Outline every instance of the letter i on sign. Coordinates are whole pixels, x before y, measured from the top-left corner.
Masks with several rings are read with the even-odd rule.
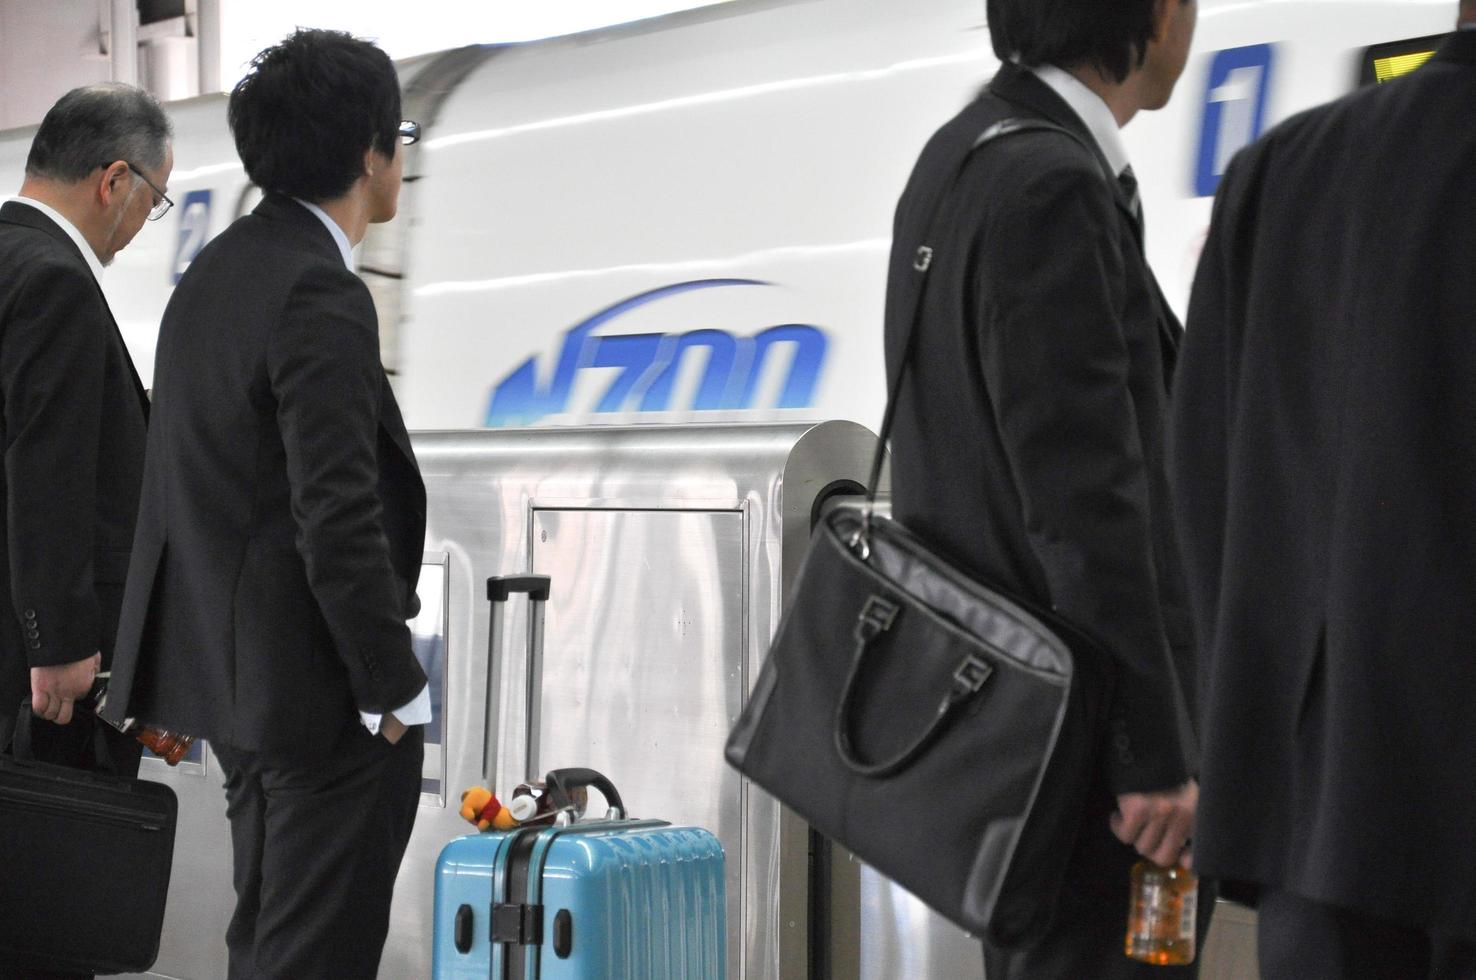
[[[1213,57],[1206,86],[1199,148],[1194,185],[1196,196],[1212,196],[1234,155],[1261,135],[1264,129],[1274,58],[1274,47],[1268,43],[1219,51]]]

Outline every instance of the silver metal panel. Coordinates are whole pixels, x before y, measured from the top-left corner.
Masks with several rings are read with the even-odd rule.
[[[983,980],[982,946],[978,941],[929,909],[910,894],[870,868],[861,869],[861,980],[893,980],[904,977],[920,980]]]
[[[450,555],[447,778],[453,802],[460,788],[492,779],[501,790],[527,775],[528,687],[523,651],[530,626],[526,599],[511,600],[494,641],[489,635],[484,586],[487,576],[540,571],[544,529],[566,536],[574,515],[600,511],[698,512],[742,514],[745,531],[739,555],[741,579],[724,570],[720,582],[742,582],[746,591],[737,679],[723,674],[724,699],[749,691],[778,621],[786,583],[802,557],[815,498],[836,481],[864,481],[875,436],[852,422],[830,422],[814,425],[681,426],[425,433],[413,437],[430,498],[427,547]],[[719,784],[693,783],[689,797],[728,801],[713,830],[731,840],[731,825],[740,825],[741,849],[728,851],[730,916],[737,925],[728,935],[735,977],[774,979],[803,976],[806,957],[806,840],[773,799],[741,782],[735,799],[721,761],[721,736],[714,733],[708,770]],[[381,976],[416,976],[417,955],[428,955],[430,928],[416,921],[430,912],[431,877],[411,880],[412,867],[432,868],[436,850],[465,827],[450,807],[437,813],[422,812],[401,872],[392,934]],[[558,659],[563,623],[577,623],[561,603],[586,601],[593,585],[577,585],[572,596],[555,568],[545,655]],[[640,533],[610,530],[623,550],[637,542],[664,547],[654,555],[626,556],[637,563],[663,561],[673,541],[660,538],[655,517]],[[551,706],[568,704],[562,681],[545,674],[539,703],[549,721],[538,730],[544,741],[560,739]],[[672,769],[658,757],[617,782],[640,810],[649,773],[670,776]],[[604,552],[585,544],[585,563],[572,570],[576,583],[592,582]],[[498,650],[498,681],[489,704],[489,644]],[[585,758],[598,758],[604,747],[586,730]],[[578,762],[577,758],[554,760],[544,748],[536,761]],[[486,721],[493,721],[491,753],[486,752]],[[615,710],[602,701],[592,711]]]
[[[738,511],[539,510],[533,512],[533,570],[556,583],[547,611],[537,742],[530,775],[569,765],[588,765],[610,776],[632,814],[707,828],[719,836],[727,855],[742,855],[741,777],[725,764],[722,746],[743,702],[745,513]],[[741,896],[741,861],[727,863],[727,893]],[[741,936],[741,901],[728,905],[729,935]],[[730,974],[740,977],[739,944],[730,948]]]

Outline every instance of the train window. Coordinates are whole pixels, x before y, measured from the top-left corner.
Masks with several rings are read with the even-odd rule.
[[[443,552],[427,552],[424,557],[417,591],[421,605],[418,615],[409,624],[414,651],[428,679],[432,714],[432,720],[425,730],[425,753],[422,776],[422,805],[444,806],[445,747],[443,733],[447,730],[443,713],[445,704],[447,598],[448,582],[448,556]]]
[[[1359,85],[1382,84],[1407,74],[1419,68],[1435,54],[1441,44],[1449,35],[1442,34],[1372,45],[1363,52],[1360,67]]]

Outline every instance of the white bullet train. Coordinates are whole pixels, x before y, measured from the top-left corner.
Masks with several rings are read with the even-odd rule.
[[[399,217],[372,229],[356,260],[379,305],[383,354],[411,430],[467,430],[639,423],[852,421],[876,428],[884,401],[880,330],[892,209],[916,155],[932,131],[974,95],[996,68],[979,0],[734,0],[715,6],[586,34],[523,44],[466,47],[401,63],[406,117],[421,121],[425,138],[408,152]],[[1218,179],[1235,152],[1282,117],[1417,63],[1455,23],[1456,0],[1202,0],[1194,55],[1169,108],[1137,118],[1125,132],[1147,213],[1149,256],[1172,302],[1184,307]],[[146,227],[105,274],[104,287],[146,386],[151,376],[157,324],[175,282],[202,246],[256,202],[225,126],[225,96],[212,95],[169,105],[176,129],[173,214]],[[826,976],[979,978],[978,945],[895,902],[835,940],[861,952],[826,967]],[[224,977],[223,915],[230,914],[229,878],[179,867],[157,977]],[[440,834],[406,857],[383,978],[429,976],[428,867],[411,865],[446,839],[449,822],[424,819],[425,834]],[[1205,977],[1254,976],[1246,943],[1211,938]],[[18,188],[32,129],[0,132],[0,195]],[[747,953],[732,960],[734,979],[809,977],[810,969]],[[181,804],[218,809],[182,818],[182,835],[223,812],[214,783]],[[1228,934],[1242,920],[1229,911],[1221,919]],[[145,774],[175,777],[152,763]],[[182,846],[182,862],[203,851]]]

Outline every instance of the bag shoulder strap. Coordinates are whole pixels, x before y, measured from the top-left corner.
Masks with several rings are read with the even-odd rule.
[[[959,159],[950,178],[936,198],[920,244],[916,248],[913,269],[914,296],[902,353],[888,381],[888,400],[872,464],[861,528],[854,543],[864,546],[889,437],[898,403],[898,394],[914,352],[922,313],[928,275],[936,255],[939,228],[939,219],[966,166],[981,149],[1002,139],[1025,133],[1048,131],[1063,134],[1078,144],[1096,160],[1093,151],[1077,133],[1055,123],[1043,119],[1011,117],[997,122],[985,129]]]

